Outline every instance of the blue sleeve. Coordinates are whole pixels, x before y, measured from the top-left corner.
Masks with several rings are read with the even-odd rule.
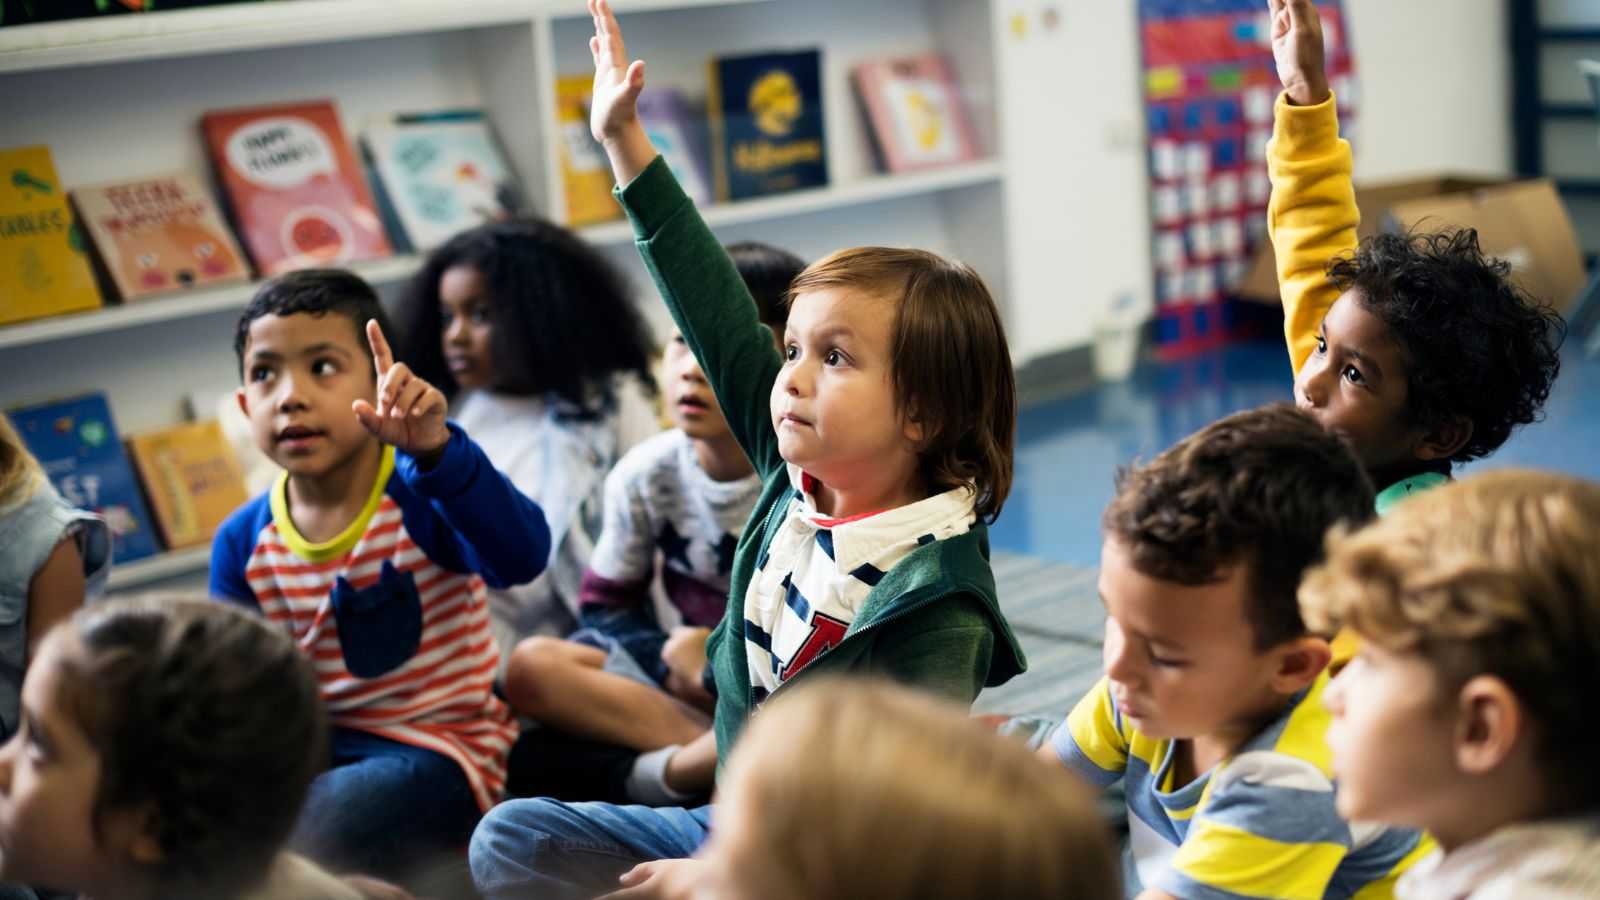
[[[551,538],[545,516],[538,505],[515,488],[459,426],[449,422],[450,437],[440,461],[432,471],[423,472],[410,454],[395,453],[395,476],[405,489],[397,491],[393,480],[388,488],[401,508],[408,532],[431,560],[453,571],[477,573],[494,589],[528,583],[541,574],[549,557]]]
[[[259,611],[259,604],[253,590],[249,585],[246,573],[258,536],[270,517],[269,495],[262,495],[250,501],[230,515],[214,535],[209,574],[209,593],[215,599],[234,603]]]

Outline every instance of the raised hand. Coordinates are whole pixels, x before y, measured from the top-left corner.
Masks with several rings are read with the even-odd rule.
[[[637,117],[637,101],[644,84],[644,62],[640,60],[629,62],[619,25],[607,0],[588,0],[588,7],[594,22],[595,34],[589,40],[595,71],[591,103],[591,130],[594,138],[605,147],[619,185],[626,185],[649,165],[657,154]]]
[[[382,442],[390,444],[416,458],[428,469],[444,449],[450,438],[446,423],[447,402],[439,390],[413,373],[406,364],[394,362],[392,351],[376,320],[369,320],[366,330],[377,374],[377,406],[360,399],[353,402],[352,409],[362,425]]]
[[[1312,0],[1268,0],[1271,23],[1271,41],[1278,75],[1291,105],[1310,106],[1324,102],[1330,95],[1325,68],[1325,56],[1321,22]]]

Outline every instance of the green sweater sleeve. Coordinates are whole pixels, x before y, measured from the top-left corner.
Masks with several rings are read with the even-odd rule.
[[[754,301],[732,261],[659,155],[645,171],[615,193],[635,228],[635,243],[658,289],[714,391],[731,430],[763,481],[783,467],[770,414],[770,394],[783,362],[772,343],[772,332],[760,322]]]

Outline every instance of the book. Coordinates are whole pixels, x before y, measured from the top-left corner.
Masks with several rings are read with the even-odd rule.
[[[713,134],[713,160],[718,198],[730,201],[825,185],[828,181],[821,82],[821,50],[820,49],[714,58],[710,65],[709,116]]]
[[[638,115],[642,126],[688,196],[698,205],[703,207],[715,201],[710,176],[705,117],[703,111],[695,109],[682,92],[671,88],[649,88],[642,92],[637,102]]]
[[[183,424],[130,437],[126,447],[145,489],[149,505],[167,548],[173,550],[207,543],[228,515],[248,500],[243,471],[216,418],[200,422]]]
[[[480,110],[429,114],[399,115],[389,122],[366,129],[360,146],[373,172],[377,199],[395,245],[403,252],[433,249],[463,230],[512,215],[520,207],[520,191],[487,119]]]
[[[852,84],[867,119],[880,171],[907,172],[976,160],[980,152],[966,113],[957,82],[946,59],[937,53],[858,64],[852,71]]]
[[[0,150],[0,325],[51,315],[94,309],[101,305],[85,243],[47,146],[33,146]]]
[[[243,253],[225,224],[215,200],[195,173],[180,172],[154,177],[76,188],[70,194],[83,224],[92,239],[103,276],[118,298],[128,301],[201,286],[234,283],[249,279]]]
[[[62,401],[12,410],[7,414],[29,451],[37,458],[55,488],[69,504],[98,513],[107,521],[113,540],[113,561],[119,565],[156,554],[159,548],[149,515],[111,415],[104,393],[96,393]]]
[[[613,177],[604,151],[593,138],[589,121],[593,76],[575,75],[557,79],[558,154],[565,197],[565,224],[575,226],[612,220],[622,216],[622,211],[612,195]]]
[[[203,131],[240,236],[261,275],[268,277],[305,267],[346,265],[352,262],[387,257],[391,251],[372,197],[330,100],[211,112],[202,116]]]

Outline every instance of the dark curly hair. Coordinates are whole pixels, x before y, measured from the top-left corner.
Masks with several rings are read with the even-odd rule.
[[[1187,437],[1146,464],[1123,468],[1116,477],[1116,495],[1101,518],[1104,532],[1127,547],[1135,569],[1152,578],[1188,585],[1211,584],[1224,578],[1223,569],[1240,563],[1250,565],[1247,617],[1255,631],[1255,647],[1263,650],[1306,633],[1295,593],[1304,571],[1322,558],[1325,534],[1337,523],[1355,527],[1373,518],[1375,498],[1371,479],[1344,439],[1324,430],[1310,415],[1287,404],[1275,404],[1228,416]]]
[[[1489,455],[1501,446],[1516,427],[1537,421],[1560,367],[1559,349],[1565,335],[1565,323],[1552,308],[1526,295],[1508,279],[1509,263],[1483,255],[1475,229],[1431,233],[1381,234],[1364,240],[1353,255],[1335,260],[1328,268],[1328,279],[1342,291],[1354,290],[1359,304],[1384,322],[1402,350],[1407,370],[1410,413],[1416,423],[1430,429],[1464,417],[1473,426],[1469,440],[1449,459],[1459,464]]]
[[[147,807],[154,811],[155,835],[164,857],[152,873],[163,897],[194,898],[238,895],[263,877],[288,838],[313,777],[327,764],[327,721],[316,678],[307,659],[283,631],[242,608],[203,598],[152,596],[114,600],[84,608],[51,638],[67,641],[60,656],[65,706],[101,757],[101,780],[94,806],[96,832],[108,810]]]
[[[284,274],[265,282],[257,291],[236,324],[234,345],[242,379],[244,375],[244,356],[251,324],[257,319],[270,315],[286,316],[296,314],[307,314],[318,317],[332,314],[348,320],[354,329],[359,346],[367,348],[366,322],[376,319],[384,336],[392,344],[395,337],[394,330],[376,292],[364,279],[344,269],[307,269]]]
[[[530,395],[550,392],[583,409],[610,402],[612,376],[630,373],[653,393],[652,356],[655,348],[649,327],[629,296],[625,278],[599,251],[565,228],[537,217],[486,224],[460,233],[434,251],[412,281],[396,312],[400,335],[396,357],[450,397],[459,389],[444,359],[440,289],[441,276],[451,267],[466,266],[477,270],[487,284],[493,325],[492,350],[497,389],[513,394]]]

